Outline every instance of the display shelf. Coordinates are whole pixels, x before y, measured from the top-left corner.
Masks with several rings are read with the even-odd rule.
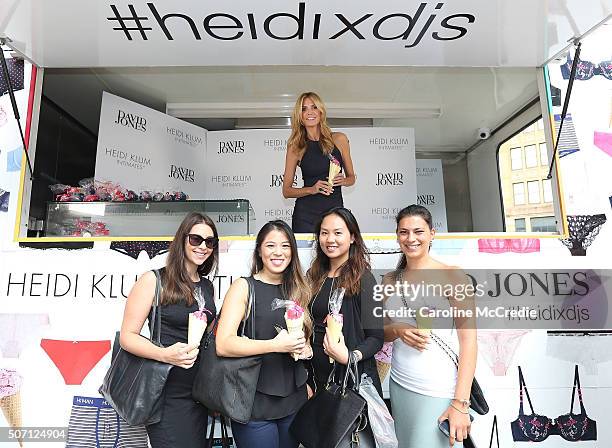
[[[191,211],[201,212],[209,216],[214,222],[220,236],[248,236],[255,230],[255,215],[248,200],[207,200],[144,202],[48,202],[45,224],[45,237],[69,237],[80,238],[103,237],[169,237],[173,236],[184,217]]]

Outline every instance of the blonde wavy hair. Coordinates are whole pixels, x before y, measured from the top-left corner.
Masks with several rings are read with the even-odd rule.
[[[306,148],[306,142],[307,136],[305,127],[302,121],[302,109],[304,100],[308,98],[313,102],[321,114],[319,127],[321,132],[319,143],[322,152],[327,155],[331,153],[335,145],[332,136],[332,132],[326,120],[327,116],[325,106],[319,95],[313,92],[305,92],[300,94],[296,102],[292,113],[291,120],[292,131],[288,141],[288,147],[296,151],[298,155],[302,155]]]

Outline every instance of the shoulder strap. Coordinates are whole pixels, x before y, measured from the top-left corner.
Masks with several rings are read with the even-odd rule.
[[[161,285],[161,278],[159,270],[156,269],[152,271],[156,278],[156,284],[154,297],[154,301],[152,305],[152,309],[151,318],[149,322],[150,336],[150,340],[155,343],[159,346],[161,344],[160,340],[161,336],[161,313],[160,298],[162,286]],[[155,337],[155,332],[157,329],[157,334]]]
[[[574,403],[575,398],[576,388],[578,388],[578,393],[581,413],[584,414],[586,413],[583,402],[582,393],[579,376],[578,366],[576,363],[575,367],[575,371],[573,387],[571,403],[570,409],[570,413],[573,413]]]
[[[518,366],[519,374],[520,401],[519,415],[524,415],[523,400],[523,390],[527,398],[531,411],[532,415],[534,412],[532,404],[522,372],[522,370],[520,366]]]
[[[495,415],[494,414],[493,421],[491,432],[489,448],[492,448],[493,444],[493,439],[494,433],[496,437],[497,447],[498,448],[499,448],[499,437],[498,433],[497,416]]]
[[[240,335],[244,337],[245,329],[248,317],[252,317],[251,334],[253,340],[255,335],[254,324],[255,313],[254,298],[254,288],[253,279],[250,277],[243,277],[246,281],[248,285],[248,292],[247,305],[244,316],[241,323]],[[217,328],[219,323],[223,307],[221,309],[218,313],[211,330],[208,334],[208,337],[205,343],[205,347],[207,347],[213,335],[216,335]]]
[[[451,347],[442,340],[438,335],[433,332],[430,332],[431,339],[449,356],[454,365],[458,368],[458,356]]]
[[[252,277],[243,277],[246,281],[248,285],[248,292],[247,305],[245,309],[245,314],[242,321],[241,336],[244,336],[245,330],[249,316],[251,319],[251,339],[255,339],[255,305],[254,301],[255,297],[255,288],[254,281]]]

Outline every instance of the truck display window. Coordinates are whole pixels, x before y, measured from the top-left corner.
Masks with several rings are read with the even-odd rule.
[[[195,209],[218,214],[219,232],[232,238],[252,235],[266,221],[278,218],[291,222],[292,200],[284,200],[282,208],[255,201],[251,195],[264,192],[270,203],[282,201],[283,166],[290,127],[289,113],[298,92],[286,92],[287,99],[277,105],[260,99],[246,104],[234,88],[219,90],[207,85],[205,101],[194,103],[172,102],[177,87],[169,87],[163,103],[156,87],[177,85],[178,78],[191,85],[204,79],[231,84],[246,79],[263,90],[263,98],[276,94],[267,86],[269,77],[296,77],[296,67],[261,67],[253,73],[243,67],[154,68],[159,77],[152,81],[146,68],[40,69],[37,110],[33,124],[36,130],[31,152],[35,179],[24,178],[24,196],[17,238],[22,240],[170,238],[171,223],[165,219]],[[545,208],[538,213],[554,214],[555,200],[550,194],[557,184],[540,181],[545,178],[546,123],[536,121],[542,114],[542,94],[538,86],[539,69],[483,68],[319,67],[310,66],[299,69],[300,77],[315,73],[346,82],[368,79],[379,88],[376,99],[338,98],[320,91],[327,100],[329,126],[351,136],[351,132],[372,133],[372,138],[348,138],[357,177],[356,185],[343,188],[346,207],[367,203],[366,212],[380,217],[380,227],[364,227],[369,234],[393,234],[395,213],[412,202],[430,208],[438,234],[452,236],[458,233],[476,237],[483,232],[529,232],[530,206]],[[153,130],[153,124],[140,114],[120,109],[112,116],[102,117],[107,85],[113,84],[113,96],[198,130],[190,133],[180,129],[182,125],[164,127],[164,136],[182,145],[201,148],[202,169],[174,160],[175,149],[137,155],[128,148]],[[101,155],[112,158],[118,169],[128,166],[136,170],[148,167],[153,159],[168,158],[167,169],[157,177],[161,186],[173,179],[191,182],[199,192],[191,194],[160,186],[135,171],[136,186],[128,188],[99,175]],[[402,159],[397,159],[397,149],[412,144],[412,163],[417,167],[413,177],[402,172]],[[382,80],[411,87],[391,101],[382,92]],[[414,196],[399,195],[390,205],[380,205],[376,199],[393,197],[394,189],[414,183]],[[517,125],[525,129],[499,148],[499,137]],[[506,79],[507,102],[496,104],[498,80]],[[150,83],[150,89],[136,93],[128,88],[133,83]],[[371,166],[383,160],[397,160],[386,169],[374,170]],[[293,184],[301,186],[301,173],[298,167]],[[227,193],[239,187],[245,188],[244,194]],[[110,131],[113,138],[117,145],[108,145]],[[211,163],[211,157],[224,161],[220,164]],[[70,95],[61,94],[71,88],[76,91]],[[492,127],[482,126],[489,119]]]

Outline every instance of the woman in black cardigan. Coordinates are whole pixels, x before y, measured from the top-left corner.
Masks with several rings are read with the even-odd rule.
[[[330,362],[330,357],[337,363],[336,380],[344,374],[350,351],[354,353],[358,361],[359,377],[365,372],[372,380],[381,397],[382,391],[374,356],[382,347],[384,339],[383,320],[374,316],[374,308],[376,304],[373,298],[373,291],[376,281],[370,270],[369,257],[356,220],[352,213],[346,208],[337,207],[323,214],[315,229],[316,255],[307,274],[307,278],[314,295],[309,305],[314,324],[311,340],[314,355],[309,364],[309,396],[325,385],[334,364]],[[329,312],[328,304],[333,291],[338,288],[346,289],[340,312],[343,316],[342,336],[338,340],[330,336],[326,328],[325,320]]]

